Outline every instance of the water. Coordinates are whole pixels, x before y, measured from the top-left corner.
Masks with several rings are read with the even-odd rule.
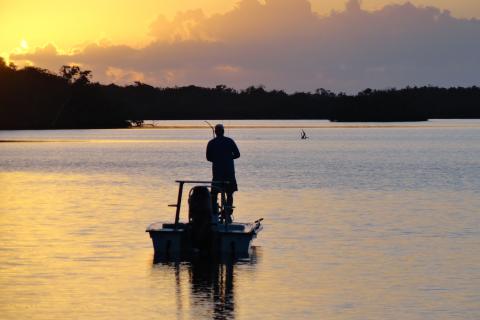
[[[248,126],[226,130],[238,143],[242,156],[236,163],[239,189],[235,199],[237,221],[250,221],[264,217],[265,228],[256,241],[252,260],[233,264],[192,265],[187,263],[153,264],[153,249],[145,227],[153,221],[172,220],[174,211],[166,205],[176,201],[175,178],[202,179],[210,177],[210,167],[204,158],[206,142],[211,136],[209,129],[195,128],[124,130],[1,131],[0,140],[20,140],[24,142],[0,142],[0,319],[9,319],[287,319],[480,319],[480,121],[449,120],[424,123],[365,125],[332,124],[320,121],[227,121],[226,125]],[[286,124],[305,128],[310,139],[301,142],[299,128],[280,128]],[[187,125],[203,125],[199,122],[181,122]]]

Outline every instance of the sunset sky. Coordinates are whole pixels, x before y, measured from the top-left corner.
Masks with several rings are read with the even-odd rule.
[[[94,80],[106,83],[112,82],[123,84],[138,80],[160,86],[168,86],[192,84],[206,86],[222,84],[242,89],[250,85],[264,84],[268,89],[311,90],[321,87],[350,92],[369,87],[380,88],[411,85],[480,85],[480,19],[480,0],[413,0],[408,4],[395,0],[362,0],[360,9],[354,0],[184,0],[167,1],[91,0],[52,1],[0,0],[0,55],[20,65],[31,64],[57,71],[62,64],[78,64],[94,72]]]

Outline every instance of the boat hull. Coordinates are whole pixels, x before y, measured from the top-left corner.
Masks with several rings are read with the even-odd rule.
[[[179,258],[194,255],[229,255],[237,257],[248,257],[251,251],[251,242],[262,229],[262,225],[258,222],[253,224],[249,223],[235,223],[227,225],[219,225],[212,226],[210,235],[211,239],[210,244],[207,248],[199,249],[196,243],[192,242],[192,235],[191,226],[187,224],[178,224],[176,228],[173,224],[160,224],[158,223],[150,225],[146,230],[150,235],[154,249],[155,259]]]

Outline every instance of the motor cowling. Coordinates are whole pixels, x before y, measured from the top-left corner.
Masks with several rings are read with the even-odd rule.
[[[192,247],[202,250],[209,250],[211,246],[212,232],[211,228],[212,214],[211,194],[207,187],[201,186],[196,186],[191,189],[188,200],[189,208],[189,218],[191,234]]]

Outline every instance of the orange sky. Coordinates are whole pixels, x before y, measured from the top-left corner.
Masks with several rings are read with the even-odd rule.
[[[5,56],[14,50],[24,51],[53,42],[59,49],[68,50],[86,43],[105,41],[137,47],[147,44],[151,39],[148,35],[148,27],[159,13],[171,19],[178,11],[200,8],[208,15],[225,12],[233,8],[239,0],[136,0],[68,0],[0,0],[0,55]],[[480,17],[480,0],[410,0],[415,5],[431,5],[444,9],[451,10],[453,15],[459,17]],[[346,0],[310,0],[313,10],[322,15],[327,15],[332,10],[343,10]],[[363,9],[372,10],[378,9],[386,4],[393,3],[403,3],[403,0],[362,0]]]
[[[141,81],[161,86],[190,85],[213,86],[219,84],[240,88],[263,83],[268,88],[292,90],[311,90],[322,87],[336,90],[355,91],[368,86],[378,88],[412,85],[478,85],[480,70],[477,60],[480,55],[480,19],[480,4],[480,0],[411,0],[409,5],[403,0],[362,0],[361,7],[353,0],[75,0],[0,0],[0,55],[19,65],[32,64],[56,72],[63,64],[76,64],[93,71],[95,82],[124,84]],[[347,1],[352,4],[346,9]]]

